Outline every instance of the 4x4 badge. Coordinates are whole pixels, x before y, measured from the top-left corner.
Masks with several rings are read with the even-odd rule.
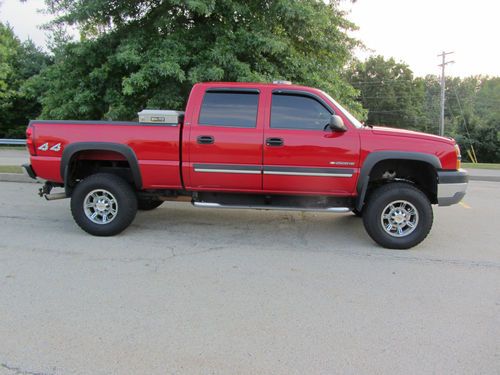
[[[61,150],[61,143],[58,143],[50,147],[51,152],[52,151],[53,151],[57,152]],[[50,143],[45,143],[38,147],[38,150],[43,151],[45,151],[49,150],[49,144]]]

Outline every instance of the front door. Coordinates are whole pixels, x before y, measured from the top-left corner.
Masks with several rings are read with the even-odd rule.
[[[199,114],[195,116],[191,126],[189,146],[190,184],[193,190],[239,191],[262,191],[262,160],[263,114],[259,112],[259,108],[264,108],[261,96],[257,89],[229,89],[217,87],[212,89],[207,89],[204,95]]]
[[[357,174],[357,167],[359,155],[359,137],[356,130],[349,126],[346,132],[334,132],[327,127],[331,116],[335,111],[325,100],[313,94],[300,91],[287,90],[272,92],[271,112],[269,118],[269,122],[264,131],[264,141],[263,190],[281,193],[294,194],[351,195],[354,191]]]

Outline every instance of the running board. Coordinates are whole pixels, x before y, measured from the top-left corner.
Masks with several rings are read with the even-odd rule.
[[[268,205],[226,205],[218,203],[210,202],[203,202],[193,201],[192,203],[195,207],[206,208],[213,208],[236,209],[247,209],[270,210],[295,211],[304,211],[323,212],[346,213],[351,211],[351,208],[345,207],[300,207]]]

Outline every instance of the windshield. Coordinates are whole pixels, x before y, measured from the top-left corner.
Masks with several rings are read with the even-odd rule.
[[[322,91],[323,94],[340,110],[349,120],[354,126],[358,128],[362,128],[363,124],[359,121],[350,113],[336,101],[328,94]]]

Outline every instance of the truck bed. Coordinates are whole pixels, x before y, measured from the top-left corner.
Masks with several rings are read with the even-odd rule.
[[[182,188],[180,176],[180,134],[181,126],[177,124],[147,124],[136,122],[107,121],[34,120],[29,123],[33,133],[34,147],[36,154],[31,157],[31,165],[37,176],[47,180],[62,183],[64,178],[61,168],[61,160],[66,146],[81,143],[89,144],[96,143],[96,149],[99,143],[107,142],[127,146],[131,149],[139,167],[143,189],[157,189],[166,188],[177,189]],[[126,160],[121,154],[112,151],[96,152],[87,151],[78,155],[77,158],[90,160],[95,159],[117,161]]]

